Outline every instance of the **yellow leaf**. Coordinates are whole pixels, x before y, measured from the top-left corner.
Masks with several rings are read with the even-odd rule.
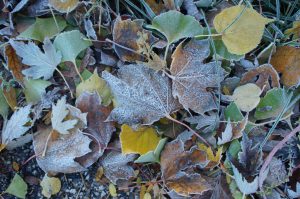
[[[40,184],[42,188],[42,193],[45,197],[50,198],[51,196],[56,194],[60,191],[61,187],[61,182],[59,178],[53,177],[48,177],[46,173]]]
[[[62,13],[68,13],[75,9],[79,3],[79,1],[77,0],[49,0],[49,4],[58,11]]]
[[[154,151],[160,139],[158,135],[157,134],[155,129],[150,127],[142,127],[138,128],[135,132],[130,126],[124,124],[121,128],[120,141],[121,141],[122,153],[125,154],[136,153],[142,155],[150,151]]]
[[[284,33],[288,35],[292,35],[291,34],[293,35],[293,39],[295,39],[300,38],[300,20],[298,21],[294,21],[293,23],[293,27],[289,29],[287,29]]]
[[[99,77],[97,71],[95,70],[93,74],[86,80],[80,83],[76,88],[76,95],[77,99],[84,91],[92,92],[96,91],[100,96],[102,100],[102,104],[106,106],[110,104],[111,103],[111,99],[112,97],[109,89],[106,84],[106,83],[103,79]]]
[[[254,49],[259,44],[262,37],[264,31],[265,25],[273,21],[273,20],[264,17],[251,8],[246,7],[242,5],[238,5],[225,9],[215,17],[213,22],[216,29],[218,33],[222,34],[222,39],[228,50],[230,52],[234,54],[241,55],[245,54]]]
[[[202,143],[198,145],[199,149],[206,152],[207,158],[208,161],[209,159],[209,163],[208,163],[205,168],[209,168],[207,169],[213,168],[219,164],[222,157],[221,155],[223,151],[223,148],[222,147],[218,148],[217,153],[216,151],[216,155],[215,155],[210,147],[208,147]]]
[[[116,188],[114,184],[110,183],[109,186],[109,192],[111,196],[116,197],[117,197],[117,193]]]
[[[151,199],[152,198],[150,193],[145,193],[144,197],[142,198],[145,199]]]

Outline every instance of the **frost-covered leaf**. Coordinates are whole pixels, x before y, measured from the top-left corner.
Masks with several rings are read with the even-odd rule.
[[[69,112],[68,108],[67,110],[66,97],[62,97],[59,101],[58,99],[56,106],[55,104],[52,104],[52,110],[51,121],[53,129],[58,131],[59,133],[64,134],[69,134],[69,130],[73,128],[74,128],[78,121],[76,120],[78,119],[71,119],[64,121],[64,120],[69,113]]]
[[[91,20],[89,19],[84,19],[84,27],[86,32],[86,36],[92,39],[97,40],[97,35],[93,27],[93,24]]]
[[[261,95],[262,91],[257,85],[252,83],[248,83],[248,84],[237,87],[234,91],[232,98],[237,106],[238,106],[240,110],[247,112],[249,112],[252,110],[259,104],[260,98],[259,96]]]
[[[40,157],[44,150],[46,141],[48,137],[52,130],[52,128],[48,128],[46,129],[42,129],[35,133],[33,139],[33,144],[35,153],[37,156],[36,160],[41,169],[47,173],[72,173],[84,171],[87,169],[82,165],[77,162],[77,158],[82,157],[92,151],[89,147],[92,140],[87,136],[83,134],[80,130],[76,129],[77,130],[67,135],[63,135],[56,139],[50,139],[47,145],[47,149],[44,157]]]
[[[217,151],[214,153],[210,147],[208,147],[202,143],[198,145],[199,149],[206,152],[206,156],[208,161],[209,161],[207,165],[206,164],[205,169],[211,169],[219,165],[222,157],[223,147],[219,147]]]
[[[204,59],[208,56],[210,52],[208,40],[193,40],[188,43],[185,46],[183,41],[180,45],[178,45],[172,56],[172,62],[170,70],[173,77],[173,81],[172,88],[174,97],[178,97],[179,101],[186,110],[190,109],[200,114],[204,114],[206,112],[217,108],[213,95],[213,94],[207,91],[207,88],[215,88],[219,86],[219,82],[223,80],[225,71],[220,67],[220,63],[210,62],[205,64],[203,63]]]
[[[15,174],[15,175],[11,182],[9,186],[4,192],[4,193],[8,193],[15,196],[19,198],[25,199],[27,192],[28,187],[27,185],[21,177],[17,174]]]
[[[14,49],[11,45],[6,45],[5,48],[5,55],[7,67],[12,73],[15,79],[19,81],[19,82],[23,82],[23,78],[22,69],[23,65],[22,65],[21,61],[17,55],[15,50]]]
[[[59,178],[53,177],[48,177],[48,176],[46,173],[45,175],[40,183],[40,184],[42,188],[42,193],[45,197],[49,198],[53,195],[57,194],[60,191],[61,187],[61,182]]]
[[[191,124],[197,124],[196,129],[202,129],[201,131],[204,133],[212,132],[216,127],[219,121],[219,116],[216,114],[212,113],[211,115],[199,115],[186,118],[185,121],[189,122]]]
[[[54,17],[46,18],[36,18],[36,19],[35,23],[28,27],[25,31],[21,33],[18,37],[24,38],[37,40],[41,42],[44,41],[44,40],[46,37],[51,39],[53,37],[60,32],[67,26],[66,22],[63,18],[59,16],[55,16],[55,20]]]
[[[225,117],[226,120],[230,119],[232,121],[236,121],[234,122],[241,121],[243,118],[243,116],[241,112],[237,106],[234,102],[231,102],[226,108],[224,111]]]
[[[16,51],[17,55],[21,57],[22,59],[22,63],[31,66],[31,67],[22,71],[25,76],[28,77],[32,77],[33,79],[37,79],[43,77],[45,81],[46,80],[51,78],[57,66],[61,61],[62,55],[61,57],[61,53],[56,51],[53,45],[47,37],[44,41],[44,43],[43,48],[44,52],[41,51],[39,47],[32,42],[30,42],[27,44],[20,42],[12,40],[9,41],[12,46]]]
[[[79,1],[77,0],[49,0],[49,5],[53,7],[56,10],[62,13],[68,13],[72,11],[76,8],[79,3]]]
[[[299,198],[300,196],[300,183],[298,182],[297,181],[296,187],[296,191],[290,190],[292,189],[287,189],[287,190],[289,197],[294,198]]]
[[[183,15],[183,14],[177,11],[172,10],[161,14],[155,17],[152,21],[152,25],[148,26],[149,28],[154,29],[162,33],[166,38],[169,44],[170,44],[179,40],[183,38],[192,37],[197,35],[202,34],[203,30],[202,26],[199,23],[194,17],[190,16]]]
[[[26,124],[31,121],[31,120],[29,116],[31,108],[31,105],[26,105],[28,106],[23,107],[18,110],[16,110],[4,126],[4,127],[2,130],[2,144],[6,145],[11,141],[18,138],[27,132],[31,127],[31,125]]]
[[[146,153],[145,154],[140,156],[140,157],[133,162],[138,163],[154,162],[159,163],[160,161],[160,156],[161,152],[163,149],[167,140],[167,138],[164,138],[160,140],[157,145],[154,151],[150,151]]]
[[[103,164],[104,172],[105,176],[112,182],[116,185],[118,180],[127,180],[135,176],[135,175],[134,171],[132,167],[128,165],[128,163],[134,161],[134,160],[136,156],[132,154],[130,155],[124,155],[121,153],[114,151],[110,151],[101,161],[102,166]]]
[[[113,93],[116,103],[116,107],[109,116],[108,120],[114,120],[121,124],[126,123],[130,125],[137,124],[150,124],[166,116],[180,108],[178,101],[172,97],[171,87],[171,83],[169,78],[141,64],[132,64],[121,67],[118,72],[118,78],[105,71],[102,73],[102,77],[106,80]]]
[[[225,9],[215,17],[213,22],[216,29],[218,33],[222,34],[222,39],[226,46],[229,51],[234,54],[240,55],[245,54],[254,49],[259,44],[264,32],[265,25],[273,21],[273,20],[264,17],[258,13],[252,8],[249,8],[243,5],[234,6]]]
[[[62,53],[62,60],[63,62],[68,61],[75,63],[75,60],[79,53],[90,46],[92,42],[82,39],[85,37],[77,30],[72,30],[74,31],[69,31],[63,32],[56,36],[56,37],[53,44],[54,44],[55,48]]]
[[[288,178],[288,173],[285,165],[283,161],[277,158],[273,157],[269,165],[269,170],[272,172],[269,172],[269,174],[266,179],[265,182],[267,185],[267,186],[274,187],[278,186],[284,183]],[[300,195],[299,196],[300,198]]]
[[[155,149],[160,139],[155,129],[151,127],[139,127],[139,128],[135,130],[133,129],[129,126],[125,124],[124,123],[121,127],[120,139],[122,152],[124,154],[129,154],[133,153],[143,155],[146,153]]]
[[[227,124],[225,128],[224,132],[222,132],[221,137],[218,138],[217,144],[220,145],[224,144],[231,141],[232,135],[233,137],[232,126],[230,122],[230,119],[228,119]]]
[[[27,79],[25,80],[24,81],[24,86],[25,84],[24,92],[27,104],[28,103],[30,103],[35,104],[39,102],[42,96],[42,95],[46,94],[46,88],[52,84],[48,81],[47,81],[40,79],[35,79],[37,80],[31,79]]]

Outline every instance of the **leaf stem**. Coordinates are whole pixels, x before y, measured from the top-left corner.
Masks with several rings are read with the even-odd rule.
[[[81,80],[82,83],[84,80],[81,75],[78,69],[76,62],[76,59],[73,63],[76,71]]]
[[[45,156],[47,149],[48,143],[52,135],[53,131],[52,129],[48,136],[45,144],[44,149],[42,153],[42,157],[46,157]]]
[[[71,98],[74,98],[74,96],[70,87],[64,76],[61,71],[57,68],[56,69],[56,70],[60,75],[63,79],[69,90],[71,95]]]
[[[168,43],[166,47],[165,53],[164,56],[164,60],[166,64],[167,55],[169,50],[170,44]]]
[[[213,37],[222,36],[222,33],[219,33],[215,34],[210,34],[202,35],[198,35],[194,36],[195,38],[206,37]]]

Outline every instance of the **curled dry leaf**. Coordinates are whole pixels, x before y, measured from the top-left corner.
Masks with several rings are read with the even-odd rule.
[[[267,89],[270,88],[269,81],[270,78],[272,81],[271,86],[274,87],[280,87],[279,78],[278,74],[274,68],[269,64],[264,64],[245,73],[241,79],[240,82],[241,85],[252,82],[257,78],[256,82],[254,83],[262,89],[263,89],[264,86],[267,86]]]
[[[258,13],[252,8],[248,8],[247,6],[242,5],[233,6],[225,9],[215,17],[213,22],[216,29],[218,33],[222,34],[222,39],[228,50],[230,52],[234,54],[239,55],[245,54],[257,47],[263,35],[265,25],[273,21],[273,20],[264,17]]]
[[[183,42],[178,46],[172,56],[172,62],[170,70],[173,77],[172,89],[174,97],[178,97],[179,101],[187,111],[190,109],[200,114],[204,114],[206,112],[217,108],[213,95],[213,94],[207,91],[207,88],[214,88],[219,86],[219,82],[223,80],[225,71],[220,67],[220,63],[217,62],[203,63],[205,58],[207,58],[210,52],[208,40],[192,40],[184,46]]]
[[[90,93],[88,92],[84,92],[76,99],[76,106],[83,112],[87,112],[87,129],[83,131],[88,135],[89,135],[92,140],[90,147],[92,151],[84,156],[77,159],[81,164],[87,167],[93,164],[102,155],[110,140],[113,132],[115,131],[114,124],[113,122],[104,122],[109,115],[111,111],[111,107],[106,107],[101,104],[101,99],[99,95],[95,92]]]
[[[22,65],[22,64],[17,55],[15,50],[14,49],[11,45],[7,45],[5,48],[5,53],[8,67],[11,71],[13,75],[19,82],[23,82]]]
[[[132,64],[122,67],[118,72],[118,78],[105,71],[102,73],[102,77],[106,80],[113,93],[116,103],[116,108],[111,113],[108,119],[116,121],[121,124],[126,123],[130,125],[137,124],[151,124],[159,119],[167,116],[181,107],[177,100],[173,98],[171,90],[171,83],[169,78],[141,64]]]
[[[290,46],[282,46],[277,48],[271,59],[271,63],[276,70],[282,74],[281,82],[286,86],[292,86],[299,85],[300,81],[300,58],[299,53],[300,55],[300,49]]]
[[[205,177],[192,170],[197,166],[204,167],[208,164],[206,156],[206,152],[197,149],[197,146],[194,146],[188,149],[187,150],[185,146],[186,142],[192,139],[192,133],[187,131],[186,131],[181,134],[175,140],[171,142],[166,144],[164,149],[161,154],[161,163],[162,177],[165,184],[170,190],[174,190],[178,194],[183,196],[187,196],[190,194],[201,194],[206,191],[213,189],[207,180]]]
[[[47,150],[44,157],[40,157],[44,150],[46,141],[48,137],[52,130],[52,128],[46,128],[40,130],[34,134],[33,141],[34,150],[37,157],[36,160],[41,169],[47,173],[68,173],[81,172],[87,169],[82,165],[78,163],[76,159],[85,155],[92,151],[89,147],[91,140],[88,136],[84,135],[81,131],[77,129],[71,133],[66,135],[63,135],[56,139],[50,138],[47,146]]]
[[[76,8],[79,3],[79,1],[77,0],[49,0],[49,3],[53,8],[62,13],[68,13],[72,11]]]

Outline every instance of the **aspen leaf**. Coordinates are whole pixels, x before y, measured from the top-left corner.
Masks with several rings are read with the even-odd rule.
[[[56,10],[62,13],[68,13],[72,11],[76,8],[79,3],[79,1],[77,0],[49,0],[49,4]]]
[[[116,188],[114,184],[110,183],[109,186],[109,192],[112,197],[117,197],[117,193]]]
[[[39,102],[42,96],[42,95],[46,93],[46,88],[52,84],[48,81],[47,81],[40,79],[35,79],[37,80],[31,79],[27,79],[23,81],[25,86],[24,92],[27,104],[28,103],[30,103],[35,104]]]
[[[164,138],[160,140],[156,147],[154,151],[150,151],[146,153],[145,154],[140,156],[140,157],[133,162],[137,163],[154,162],[155,162],[159,163],[160,161],[160,156],[161,152],[163,149],[167,140],[167,138]]]
[[[42,180],[40,184],[42,188],[42,193],[45,197],[49,198],[53,195],[57,194],[60,191],[61,187],[61,182],[59,178],[53,177],[48,177],[48,176],[46,173]]]
[[[25,197],[27,193],[28,186],[27,185],[21,177],[17,174],[15,174],[15,175],[11,182],[9,186],[4,192],[4,193],[8,193],[15,196],[19,198],[25,199]]]
[[[248,83],[248,84],[237,87],[234,91],[232,98],[237,106],[238,106],[240,110],[247,112],[249,112],[255,108],[258,104],[260,100],[260,97],[259,97],[262,91],[261,90],[257,85],[252,83]]]
[[[125,124],[121,127],[120,139],[122,151],[123,155],[124,154],[136,153],[142,155],[150,151],[153,151],[156,147],[160,139],[155,129],[150,127],[141,127],[136,130],[134,130],[129,126]]]
[[[225,9],[215,17],[213,22],[216,29],[218,33],[222,34],[222,39],[228,50],[230,52],[234,54],[239,55],[245,54],[254,49],[259,44],[262,37],[264,31],[265,25],[273,21],[273,20],[263,17],[252,8],[249,8],[242,5],[238,5]]]

